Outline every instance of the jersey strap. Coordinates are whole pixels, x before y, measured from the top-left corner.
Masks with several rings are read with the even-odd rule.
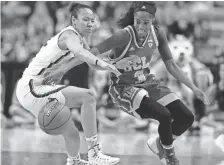
[[[153,25],[151,25],[151,30],[154,40],[156,44],[156,47],[160,46],[159,45],[159,44],[156,33],[155,34],[155,29]]]

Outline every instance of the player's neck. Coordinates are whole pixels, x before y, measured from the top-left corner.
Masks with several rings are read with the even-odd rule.
[[[135,34],[138,45],[141,46],[143,44],[147,37],[151,32],[150,30],[146,35],[142,36],[138,36],[138,35],[135,29],[134,30]]]
[[[143,36],[139,37],[141,36],[136,35],[136,37],[138,45],[142,45],[144,42],[147,36],[148,35]]]
[[[87,38],[89,37],[83,34],[76,28],[72,25],[71,25],[78,33],[81,37],[82,38]]]

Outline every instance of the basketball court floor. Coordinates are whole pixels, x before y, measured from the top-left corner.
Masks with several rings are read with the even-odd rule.
[[[34,129],[21,128],[11,129],[1,129],[1,164],[4,165],[66,165],[66,157],[63,138],[59,136],[50,136],[44,133],[37,127]],[[147,133],[141,132],[121,132],[105,131],[99,135],[104,153],[115,156],[120,157],[122,161],[117,165],[161,165],[157,157],[147,148],[146,142],[149,136],[156,136],[156,127]],[[203,128],[200,136],[191,136],[187,133],[175,141],[175,147],[176,153],[180,161],[180,165],[224,165],[224,153],[216,144],[214,140],[215,138],[213,130],[209,128]],[[86,159],[87,147],[82,133],[81,136],[81,148],[80,150],[82,158]]]

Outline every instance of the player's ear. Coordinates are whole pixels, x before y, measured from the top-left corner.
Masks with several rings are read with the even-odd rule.
[[[72,25],[76,25],[76,19],[73,15],[72,17],[72,21],[71,19],[72,23]]]

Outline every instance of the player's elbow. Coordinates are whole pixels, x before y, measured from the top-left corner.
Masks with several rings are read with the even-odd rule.
[[[74,53],[75,56],[81,56],[83,53],[82,48],[83,50],[83,48],[79,46],[75,47],[77,46],[70,46],[69,49],[72,53]]]
[[[73,49],[72,53],[73,52],[75,56],[76,57],[82,61],[85,61],[86,57],[86,54],[84,49],[82,48],[75,48],[77,49]]]

